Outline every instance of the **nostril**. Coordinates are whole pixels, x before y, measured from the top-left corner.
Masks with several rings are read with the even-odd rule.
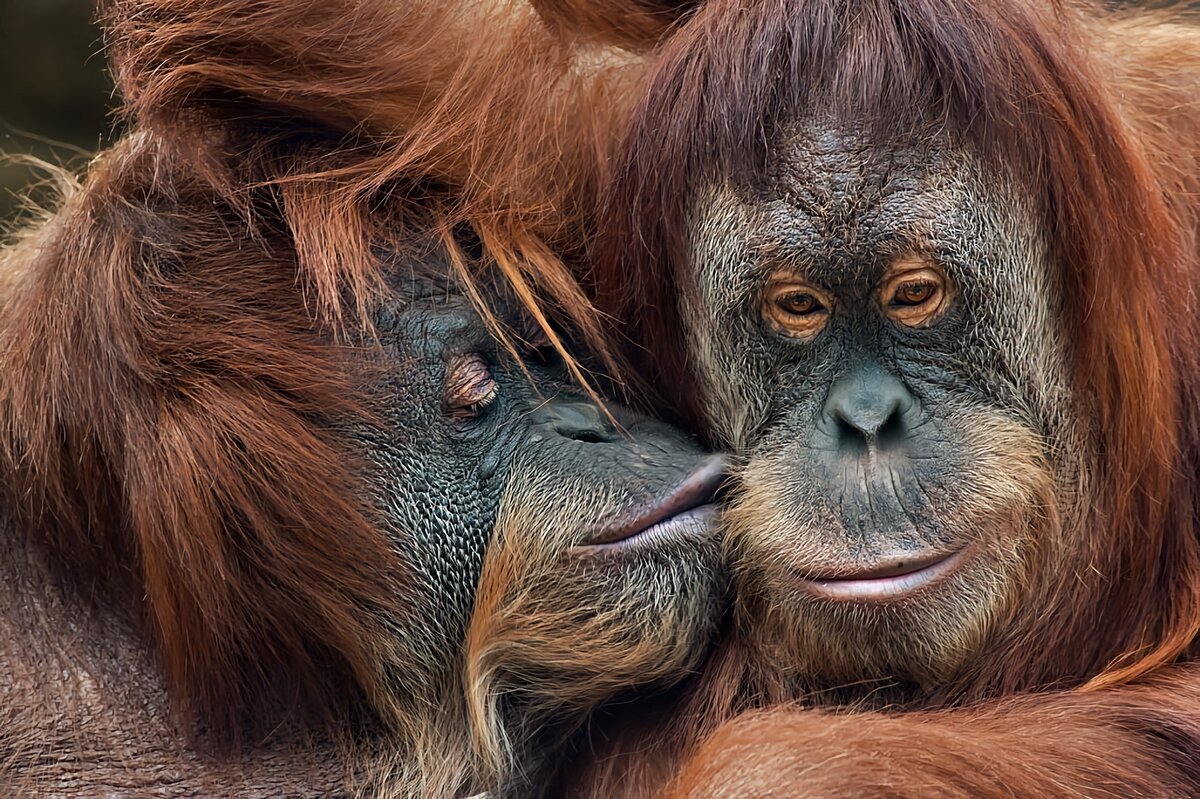
[[[543,406],[534,412],[534,418],[537,423],[546,425],[557,434],[565,438],[583,443],[610,443],[620,440],[616,431],[602,414],[598,407],[583,403],[556,403]]]
[[[907,435],[907,427],[904,410],[898,402],[889,415],[875,433],[875,437],[881,445],[886,445],[900,441]]]
[[[838,381],[831,389],[825,404],[825,415],[835,423],[839,446],[859,451],[871,444],[885,446],[904,440],[908,431],[907,411],[915,405],[915,399],[897,378],[878,369],[859,369]]]
[[[857,450],[865,449],[868,442],[866,433],[857,426],[839,414],[835,414],[834,419],[836,427],[837,440],[842,447],[848,447]]]
[[[883,398],[871,396],[855,398],[861,401],[837,408],[834,414],[843,435],[870,438],[875,438],[883,434],[887,428],[903,428],[901,401],[897,398]]]

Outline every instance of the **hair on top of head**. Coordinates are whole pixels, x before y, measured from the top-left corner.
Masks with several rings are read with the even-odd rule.
[[[634,340],[646,350],[641,372],[661,375],[661,386],[687,384],[676,296],[688,291],[686,241],[689,191],[701,176],[736,179],[762,169],[777,130],[807,113],[834,111],[882,138],[938,129],[958,138],[1039,194],[1062,290],[1079,393],[1091,404],[1100,459],[1099,483],[1112,538],[1090,541],[1082,561],[1117,563],[1140,578],[1110,585],[1102,602],[1119,616],[1153,621],[1115,626],[1096,639],[1096,658],[1117,658],[1095,684],[1130,679],[1178,656],[1200,633],[1200,563],[1197,428],[1200,423],[1200,318],[1195,291],[1198,262],[1196,178],[1200,108],[1183,74],[1196,74],[1196,48],[1175,48],[1163,15],[1145,15],[1122,22],[1092,3],[1032,0],[710,0],[664,42],[648,74],[610,185],[595,258],[601,308],[635,325]],[[1144,33],[1136,54],[1121,58],[1122,37]],[[1125,112],[1165,105],[1174,109],[1169,116]],[[1160,608],[1163,585],[1172,599],[1169,609]]]
[[[129,133],[93,162],[82,186],[66,179],[60,208],[0,253],[0,469],[13,513],[79,574],[127,573],[158,641],[173,692],[212,724],[267,717],[260,705],[337,713],[349,686],[385,711],[404,697],[387,620],[405,616],[403,582],[352,459],[330,422],[370,418],[369,398],[362,396],[361,346],[372,341],[372,309],[386,289],[379,248],[411,246],[413,225],[439,235],[468,291],[498,333],[506,333],[477,286],[481,269],[492,265],[560,349],[559,322],[605,357],[609,351],[596,313],[573,271],[601,182],[607,136],[622,110],[632,61],[620,51],[562,41],[524,3],[405,3],[392,0],[106,0],[100,10]],[[467,258],[455,233],[466,226],[475,232],[485,264]]]
[[[600,2],[593,0],[529,0],[543,18],[559,35],[621,46],[637,51],[648,50],[661,41],[684,18],[695,10],[701,3],[696,0],[607,0]]]
[[[611,369],[617,371],[599,316],[573,272],[591,223],[610,148],[609,142],[627,108],[640,58],[621,48],[621,15],[592,39],[575,36],[548,21],[556,4],[508,0],[484,3],[415,3],[386,0],[305,0],[251,5],[230,0],[106,0],[102,7],[118,87],[125,100],[125,115],[144,124],[169,126],[201,136],[213,120],[243,130],[223,145],[231,150],[274,154],[272,164],[257,155],[248,162],[265,170],[253,178],[286,186],[294,198],[285,213],[305,269],[314,274],[321,310],[337,319],[345,286],[362,298],[378,287],[365,231],[380,196],[419,190],[423,213],[435,204],[448,245],[456,225],[466,222],[480,239],[486,265],[497,269],[560,350],[577,378],[587,383],[550,322],[562,322]],[[341,152],[336,159],[280,158],[277,154],[315,127],[324,127]],[[483,303],[480,308],[498,333],[505,332]],[[473,277],[456,257],[463,279]]]

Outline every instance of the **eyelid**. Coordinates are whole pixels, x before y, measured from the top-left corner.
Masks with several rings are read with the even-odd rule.
[[[760,302],[760,316],[777,332],[791,338],[807,341],[818,335],[827,323],[834,303],[834,297],[829,293],[789,272],[783,272],[770,277],[762,291]],[[790,313],[780,303],[790,295],[811,295],[816,306],[802,313]]]
[[[468,353],[454,356],[448,361],[443,389],[444,404],[448,414],[461,418],[469,418],[493,403],[499,392],[499,386],[492,375],[490,367],[486,360],[478,353]]]
[[[810,313],[826,309],[827,307],[817,295],[807,289],[798,288],[780,292],[774,294],[773,298],[777,302],[795,297],[802,298],[811,298],[814,307]]]
[[[909,327],[926,327],[942,316],[952,303],[953,295],[953,286],[942,270],[928,261],[917,261],[894,267],[892,273],[885,277],[880,287],[878,298],[884,314],[897,323]],[[906,287],[930,285],[934,289],[926,299],[914,303],[898,302],[897,298]]]

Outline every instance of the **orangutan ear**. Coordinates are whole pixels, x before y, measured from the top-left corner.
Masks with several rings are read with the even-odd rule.
[[[611,45],[635,51],[647,50],[657,44],[671,29],[700,5],[698,0],[593,0],[530,0],[531,4],[549,27],[560,33],[566,33],[602,44]]]

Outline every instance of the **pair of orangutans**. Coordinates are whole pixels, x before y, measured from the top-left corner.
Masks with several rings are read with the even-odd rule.
[[[683,4],[574,0],[426,6],[377,0],[111,0],[103,13],[130,128],[56,211],[15,239],[0,260],[0,460],[6,491],[1,785],[37,795],[256,794],[671,796],[1174,796],[1200,793],[1200,477],[1200,314],[1195,296],[1200,245],[1200,28],[1184,14],[1115,13],[1087,4],[1014,0],[718,0]],[[623,375],[631,398],[733,453],[707,456],[684,434],[607,400],[606,371]],[[728,484],[720,548],[712,503]]]

